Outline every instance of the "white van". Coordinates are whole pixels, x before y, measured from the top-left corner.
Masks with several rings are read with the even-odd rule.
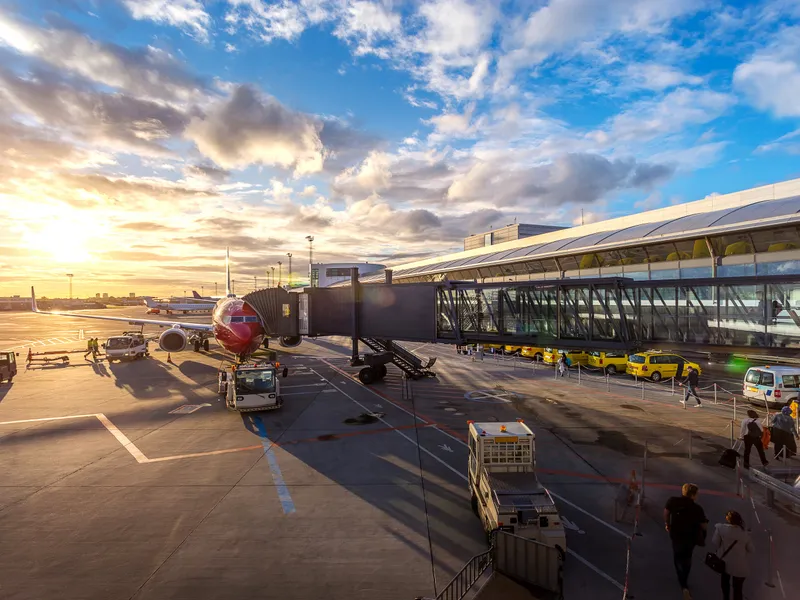
[[[786,402],[796,399],[800,393],[800,367],[770,366],[748,368],[743,384],[743,395],[753,403],[763,406],[766,402],[768,406],[779,408],[786,404]]]

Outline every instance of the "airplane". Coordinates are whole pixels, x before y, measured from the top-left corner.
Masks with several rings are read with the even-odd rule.
[[[62,316],[123,322],[132,325],[154,325],[168,328],[159,335],[158,343],[161,350],[169,352],[179,352],[184,350],[189,342],[193,343],[195,353],[199,352],[201,347],[208,352],[208,339],[213,336],[223,348],[236,356],[238,360],[244,361],[261,346],[267,347],[269,339],[257,314],[253,308],[230,292],[230,279],[229,252],[226,248],[226,260],[227,296],[219,300],[214,306],[210,324],[179,322],[94,315],[56,311],[43,311],[37,308],[34,286],[31,287],[31,308],[33,312],[51,316]],[[283,347],[297,347],[301,342],[301,336],[285,336],[277,338]]]
[[[203,296],[199,294],[196,290],[192,290],[192,295],[193,295],[192,299],[196,301],[207,301],[211,300],[215,301],[225,297],[223,296]]]
[[[214,309],[216,303],[182,303],[160,302],[155,301],[151,296],[143,296],[143,302],[148,308],[147,314],[159,314],[162,309],[168,314],[172,314],[172,312],[183,312],[183,314],[195,311],[210,311]]]

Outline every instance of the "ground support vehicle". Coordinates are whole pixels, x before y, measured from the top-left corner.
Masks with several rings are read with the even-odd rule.
[[[111,336],[103,345],[107,359],[110,364],[113,360],[132,359],[140,359],[149,356],[148,343],[143,334],[136,332],[125,332],[122,336]]]
[[[537,479],[535,472],[535,435],[522,421],[512,422],[469,422],[469,450],[468,477],[473,511],[479,516],[488,535],[498,529],[566,551],[566,537],[558,510],[552,497]]]
[[[0,352],[0,383],[4,380],[11,382],[13,378],[17,373],[16,354],[13,352]]]
[[[225,397],[226,407],[230,410],[242,412],[275,410],[281,407],[283,403],[278,378],[278,370],[281,364],[263,360],[251,360],[243,363],[232,365],[228,369],[222,368],[218,373],[218,393]],[[288,369],[284,368],[282,374],[284,378],[288,375]]]

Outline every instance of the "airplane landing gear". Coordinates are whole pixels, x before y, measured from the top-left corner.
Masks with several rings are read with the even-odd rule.
[[[209,341],[208,339],[204,339],[202,343],[203,349],[204,351],[208,352],[209,350]]]

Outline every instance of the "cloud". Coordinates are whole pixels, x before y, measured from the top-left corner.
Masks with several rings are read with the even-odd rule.
[[[73,28],[59,28],[41,29],[14,19],[6,14],[0,13],[0,45],[9,47],[22,54],[38,58],[59,69],[65,70],[108,86],[159,99],[180,102],[186,102],[205,95],[209,89],[201,78],[189,73],[184,64],[167,52],[150,46],[130,49],[112,43],[95,41]]]
[[[49,71],[40,71],[27,78],[16,77],[11,73],[0,68],[0,94],[16,112],[34,116],[39,122],[58,129],[63,133],[69,132],[77,138],[97,144],[151,156],[166,156],[172,153],[161,142],[181,133],[188,122],[188,117],[173,107],[147,100],[141,100],[125,94],[107,94],[62,78]]]
[[[198,221],[201,226],[206,229],[219,230],[226,232],[239,232],[252,226],[251,221],[236,219],[232,219],[225,217],[213,217],[211,218],[205,218]]]
[[[268,4],[259,0],[228,0],[231,8],[224,18],[231,33],[240,24],[255,33],[265,42],[270,42],[276,39],[283,39],[289,41],[295,41],[309,24],[321,21],[326,15],[321,3],[313,0],[304,0],[297,2],[282,0]]]
[[[165,258],[164,254],[144,251],[127,251],[113,250],[102,253],[103,259],[117,261],[133,261],[137,262],[142,261],[160,261]]]
[[[627,66],[624,84],[647,89],[654,91],[659,91],[684,85],[696,86],[703,83],[703,78],[687,74],[674,67],[655,63],[635,63]]]
[[[800,129],[796,129],[768,143],[759,145],[754,152],[759,153],[775,151],[781,151],[793,154],[800,154]]]
[[[737,66],[733,77],[734,87],[746,96],[751,103],[758,109],[771,112],[778,117],[793,117],[800,116],[800,62],[800,26],[784,28],[769,46],[755,52],[749,60]]]
[[[645,141],[661,136],[682,131],[688,126],[708,123],[721,115],[734,104],[735,99],[730,95],[710,90],[693,90],[679,87],[662,98],[638,102],[611,119],[607,135],[604,131],[591,134],[599,141],[607,141],[609,136],[614,142],[638,140]]]
[[[203,4],[197,0],[123,0],[123,4],[130,12],[133,18],[139,20],[149,20],[178,27],[202,41],[208,41],[208,29],[211,23],[211,17],[204,9]]]
[[[501,160],[476,162],[470,170],[455,179],[447,192],[448,199],[456,201],[475,201],[491,197],[497,206],[519,205],[533,201],[540,207],[557,207],[565,203],[592,203],[614,191],[633,188],[648,189],[668,178],[675,169],[667,165],[639,163],[633,159],[611,160],[598,155],[585,153],[564,155],[554,159],[552,163],[524,169]]]
[[[143,222],[130,222],[115,226],[118,229],[124,229],[142,232],[162,232],[175,230],[175,227],[168,226],[155,222]]]
[[[334,33],[338,37],[355,42],[356,48],[354,54],[359,55],[370,53],[380,53],[376,48],[376,44],[397,34],[401,31],[401,21],[400,16],[379,3],[358,0],[349,3],[344,9],[342,17]]]
[[[184,168],[184,175],[203,178],[211,181],[220,182],[224,181],[230,177],[231,172],[225,169],[221,169],[212,165],[186,165]]]
[[[678,17],[696,12],[705,6],[705,0],[676,0],[669,2],[658,0],[607,0],[601,3],[594,0],[554,0],[537,9],[523,22],[516,26],[507,37],[505,45],[506,52],[498,61],[499,76],[494,86],[497,92],[510,84],[518,70],[524,67],[541,64],[555,53],[574,53],[589,49],[596,49],[603,42],[615,34],[630,36],[651,34]]]
[[[287,108],[274,98],[260,93],[251,86],[243,85],[236,88],[230,96],[211,107],[205,116],[193,118],[186,130],[186,137],[194,141],[203,154],[224,168],[242,168],[252,164],[273,165],[294,169],[297,174],[311,173],[321,171],[324,159],[324,151],[320,136],[321,124],[310,116]]]

